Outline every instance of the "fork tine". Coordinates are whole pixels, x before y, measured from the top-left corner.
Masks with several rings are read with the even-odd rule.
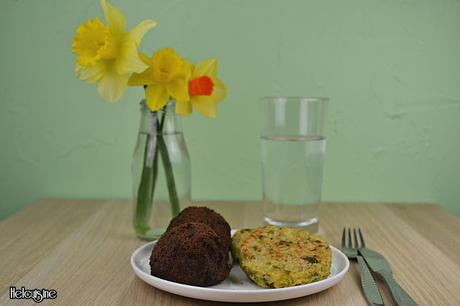
[[[358,228],[358,231],[360,239],[360,243],[363,249],[364,248],[366,247],[365,244],[364,238],[360,228]]]
[[[351,231],[349,227],[347,232],[348,240],[348,245],[349,247],[353,247],[351,235]]]
[[[354,243],[353,246],[355,248],[360,248],[360,244],[358,238],[356,228],[353,228]]]
[[[345,228],[344,226],[342,233],[341,244],[342,248],[346,247],[346,241]]]

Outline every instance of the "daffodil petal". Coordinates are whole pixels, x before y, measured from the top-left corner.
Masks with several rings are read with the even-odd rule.
[[[142,39],[146,32],[157,25],[156,21],[148,19],[144,20],[132,29],[130,30],[128,34],[130,38],[134,40],[137,45],[139,45]]]
[[[194,67],[192,63],[186,60],[183,60],[182,71],[182,75],[187,81],[191,78]]]
[[[127,34],[124,38],[122,43],[120,47],[120,53],[117,59],[116,64],[116,69],[119,74],[131,73],[134,72],[139,73],[147,69],[148,65],[148,59],[144,54],[142,59],[138,51],[138,47],[145,33],[157,24],[152,20],[145,20],[140,23]]]
[[[192,114],[192,105],[190,101],[176,101],[176,113],[180,115],[188,115]]]
[[[215,118],[217,114],[217,110],[216,103],[213,97],[207,96],[194,96],[196,97],[192,97],[191,102],[194,108],[202,114],[207,117],[211,118]]]
[[[139,52],[139,56],[140,58],[145,64],[150,65],[151,60],[150,59],[147,55],[142,52]]]
[[[204,75],[214,77],[216,76],[217,68],[217,64],[218,64],[216,59],[209,59],[199,63],[195,68],[194,72],[193,73],[193,77],[206,76]]]
[[[115,64],[115,68],[118,74],[130,74],[134,72],[140,73],[147,69],[148,65],[143,62],[139,56],[137,44],[133,40],[128,40],[123,42],[122,46],[120,48],[120,53],[116,60]]]
[[[96,66],[88,68],[82,66],[77,63],[75,67],[75,74],[78,79],[85,82],[90,83],[95,83],[102,79],[103,76],[105,72],[105,66],[104,64],[100,62],[100,63],[96,64]]]
[[[121,11],[114,6],[107,2],[107,0],[101,0],[100,2],[102,8],[104,12],[105,18],[108,24],[109,28],[113,33],[118,35],[123,33],[126,25],[126,21],[125,17]]]
[[[177,78],[168,83],[167,86],[168,94],[172,97],[177,101],[186,101],[190,99],[188,89],[188,82],[183,78]]]
[[[139,73],[133,73],[130,78],[128,82],[129,87],[130,86],[142,86],[146,85],[153,84],[152,69],[153,68],[149,67],[144,72],[137,74]]]
[[[156,85],[149,85],[145,90],[145,94],[147,102],[147,104],[152,111],[156,111],[160,109],[168,103],[169,97],[166,87],[159,85],[154,84]]]
[[[98,84],[98,94],[102,97],[107,101],[111,102],[115,102],[121,98],[125,91],[129,77],[129,75],[119,75],[114,71],[109,71],[111,72],[106,71],[103,77]]]
[[[217,102],[221,101],[226,97],[227,93],[227,89],[224,83],[219,79],[216,78],[212,80],[214,84],[212,96],[216,101]]]

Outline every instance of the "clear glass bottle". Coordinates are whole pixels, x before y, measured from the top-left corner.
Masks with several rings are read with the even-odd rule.
[[[171,101],[161,110],[152,113],[143,99],[141,103],[141,116],[140,127],[134,153],[132,166],[133,188],[133,201],[134,207],[133,224],[137,237],[147,240],[157,239],[164,233],[171,219],[182,209],[190,204],[191,192],[191,170],[190,159],[182,129],[181,118],[175,113],[175,101]]]

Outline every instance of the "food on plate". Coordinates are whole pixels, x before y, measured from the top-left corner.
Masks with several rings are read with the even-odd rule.
[[[331,261],[332,256],[330,247],[324,239],[317,235],[298,228],[280,228],[273,226],[266,226],[249,230],[245,229],[235,233],[232,243],[232,253],[233,257],[238,259],[241,267],[250,279],[258,285],[265,288],[278,288],[287,287],[310,283],[324,279],[328,277],[330,273]]]
[[[171,221],[168,227],[168,231],[177,225],[192,222],[203,223],[207,225],[212,228],[222,241],[223,245],[224,245],[229,249],[231,245],[231,230],[230,226],[224,218],[219,214],[213,210],[206,207],[187,207],[177,216],[173,219]]]
[[[240,253],[240,246],[243,241],[249,236],[252,231],[251,229],[241,229],[234,233],[232,240],[231,250],[232,256],[234,261],[239,261]]]
[[[234,261],[238,261],[242,269],[251,280],[258,285],[265,288],[278,288],[287,287],[310,283],[327,278],[330,273],[332,256],[330,247],[324,239],[317,235],[298,228],[280,228],[273,226],[239,230],[231,238],[230,231],[230,226],[222,216],[211,209],[204,207],[188,207],[171,221],[166,232],[155,244],[150,257],[151,274],[164,279],[185,284],[199,286],[211,286],[219,283],[228,277],[231,269],[229,262],[229,248],[231,250]]]
[[[199,286],[209,286],[217,284],[224,280],[229,275],[231,267],[229,263],[229,254],[228,249],[223,246],[221,240],[216,232],[209,226],[203,223],[190,222],[190,223],[177,224],[167,231],[156,243],[151,254],[150,259],[151,274],[164,279],[185,284]]]

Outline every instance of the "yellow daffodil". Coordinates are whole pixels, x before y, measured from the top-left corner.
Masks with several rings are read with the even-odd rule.
[[[108,25],[105,25],[97,18],[88,21],[77,28],[75,36],[72,43],[72,52],[78,56],[75,71],[76,75],[80,80],[92,83],[98,83],[98,93],[106,100],[112,102],[117,101],[123,94],[125,90],[130,76],[133,72],[140,73],[149,67],[139,58],[138,47],[145,33],[156,25],[156,22],[152,20],[145,20],[140,23],[129,31],[125,31],[126,21],[124,15],[115,7],[110,4],[105,0],[101,0],[101,5]]]
[[[129,86],[145,86],[145,93],[147,104],[152,111],[157,111],[166,105],[171,97],[177,101],[178,105],[182,101],[189,101],[188,87],[188,83],[191,73],[192,65],[178,56],[172,48],[165,48],[153,53],[152,58],[147,57],[146,55],[141,53],[141,59],[150,67],[140,74],[133,74],[129,81]]]
[[[191,77],[188,83],[188,85],[190,100],[181,103],[178,101],[176,108],[178,114],[187,115],[191,114],[192,110],[192,106],[202,114],[207,117],[211,118],[215,118],[217,113],[217,103],[224,99],[227,93],[227,89],[225,85],[221,80],[217,78],[217,59],[209,59],[198,64],[194,69]]]

